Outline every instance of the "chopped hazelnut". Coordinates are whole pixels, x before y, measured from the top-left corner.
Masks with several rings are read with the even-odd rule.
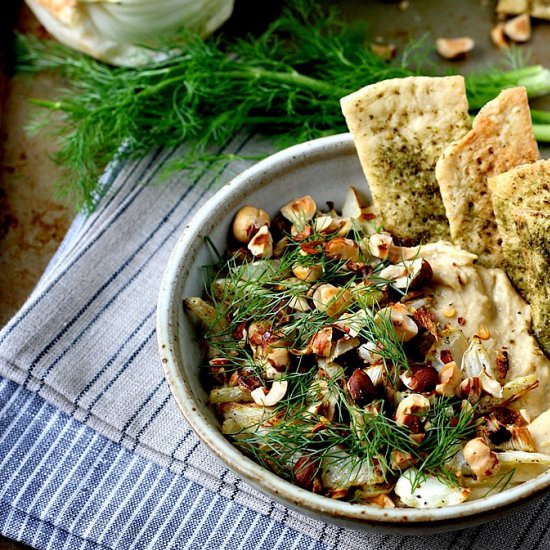
[[[440,38],[436,40],[436,48],[439,54],[446,59],[453,60],[462,58],[475,47],[475,41],[469,37],[460,37],[458,38]]]
[[[460,372],[455,362],[451,361],[446,363],[439,373],[438,377],[439,379],[439,384],[437,384],[435,389],[438,394],[448,397],[454,396],[462,380]]]
[[[250,240],[247,246],[251,253],[256,257],[268,258],[272,256],[273,252],[273,242],[272,237],[267,225],[265,225],[260,228]]]
[[[270,218],[265,210],[251,206],[243,206],[237,213],[233,221],[232,230],[234,236],[239,242],[248,243],[255,233],[263,226],[269,226],[270,222]]]
[[[499,21],[491,30],[490,36],[493,43],[497,48],[501,49],[509,47],[504,30],[504,23]]]
[[[398,405],[395,415],[396,415],[396,423],[402,425],[411,427],[411,426],[418,418],[420,416],[430,408],[430,403],[427,397],[417,393],[413,393],[404,398]]]
[[[298,228],[303,228],[314,216],[316,212],[317,206],[313,198],[309,195],[306,195],[287,204],[280,209],[282,215],[294,225]]]
[[[483,438],[478,437],[467,442],[463,449],[463,454],[466,461],[474,474],[478,480],[482,480],[492,476],[498,472],[500,467],[499,461],[497,455],[489,447]]]
[[[516,42],[527,42],[531,37],[531,26],[529,14],[521,14],[506,22],[503,29],[505,34],[511,39]]]
[[[253,399],[258,405],[269,406],[274,406],[285,396],[287,389],[289,383],[285,380],[274,380],[268,393],[265,393],[265,389],[263,387],[259,387],[252,391],[251,395]]]

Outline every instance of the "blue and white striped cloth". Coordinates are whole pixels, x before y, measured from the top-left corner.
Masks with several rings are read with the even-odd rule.
[[[318,522],[269,500],[238,479],[204,448],[180,416],[163,378],[155,343],[154,313],[160,278],[173,245],[191,215],[210,194],[218,181],[226,181],[246,167],[244,160],[206,170],[192,178],[184,174],[173,174],[170,180],[158,186],[163,166],[179,151],[157,151],[139,162],[114,165],[104,178],[108,191],[93,216],[78,218],[48,270],[22,309],[0,334],[0,446],[0,533],[38,548],[141,548],[316,549],[333,548],[368,549],[495,548],[518,549],[550,548],[548,498],[503,519],[481,527],[422,538],[356,531]],[[259,139],[241,136],[226,144],[225,153],[252,156],[267,148]]]

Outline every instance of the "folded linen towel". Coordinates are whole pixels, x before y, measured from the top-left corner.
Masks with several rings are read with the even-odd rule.
[[[92,217],[78,217],[50,267],[22,309],[0,333],[0,439],[0,533],[40,548],[355,548],[359,549],[502,548],[518,549],[543,548],[548,544],[549,497],[507,518],[477,528],[422,538],[355,531],[316,521],[271,501],[236,477],[203,446],[183,420],[165,383],[156,348],[155,307],[160,280],[173,245],[194,211],[211,195],[215,186],[243,170],[249,163],[242,161],[211,167],[196,175],[174,174],[164,184],[156,186],[168,161],[178,156],[178,150],[154,152],[139,162],[113,164],[105,177],[106,193]],[[259,139],[241,135],[225,146],[225,153],[252,156],[266,150],[266,144]]]

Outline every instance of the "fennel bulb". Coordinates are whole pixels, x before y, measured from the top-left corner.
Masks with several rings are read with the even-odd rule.
[[[225,22],[231,14],[233,7],[233,0],[25,0],[38,19],[55,38],[67,45],[113,65],[128,66],[137,66],[162,59],[167,53],[154,49],[162,47],[171,32],[184,28],[198,33],[204,36],[210,34]]]

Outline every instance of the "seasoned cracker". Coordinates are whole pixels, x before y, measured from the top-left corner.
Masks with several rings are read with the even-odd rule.
[[[544,19],[550,19],[550,0],[533,0],[531,11],[531,16]]]
[[[496,9],[497,13],[503,14],[516,15],[529,12],[529,0],[499,0]]]
[[[516,230],[523,247],[523,253],[525,261],[527,290],[531,309],[533,328],[536,336],[545,353],[550,356],[550,210],[545,212],[526,209],[516,209],[513,214]]]
[[[452,142],[463,136],[469,129],[468,107],[463,76],[446,77],[411,77],[387,80],[363,88],[341,99],[341,107],[354,140],[360,161],[370,187],[375,207],[382,219],[385,228],[404,244],[409,244],[449,238],[450,234],[443,204],[435,176],[435,165],[443,150]]]
[[[503,261],[499,234],[487,185],[487,178],[504,172],[518,165],[536,161],[539,157],[537,143],[533,134],[526,89],[518,87],[505,90],[496,98],[485,105],[474,119],[472,130],[459,140],[453,143],[446,149],[436,165],[436,175],[450,228],[451,237],[454,243],[479,256],[479,264],[489,267],[499,267]]]
[[[488,183],[498,228],[501,237],[505,271],[523,296],[528,300],[529,292],[529,285],[525,268],[524,251],[525,245],[518,233],[514,218],[514,213],[517,209],[522,208],[533,210],[545,213],[550,212],[550,160],[540,160],[534,163],[519,166],[499,175],[489,178]]]

